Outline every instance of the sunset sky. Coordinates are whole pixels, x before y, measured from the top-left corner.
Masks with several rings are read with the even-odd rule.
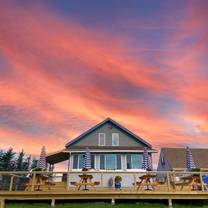
[[[62,149],[66,143],[89,128],[108,117],[112,118],[149,142],[157,149],[161,147],[208,147],[208,11],[208,0],[202,0],[95,0],[56,0],[34,1],[27,0],[11,1],[0,0],[0,149],[7,149],[12,146],[15,151],[25,150],[27,154],[38,155],[43,144],[48,152]]]

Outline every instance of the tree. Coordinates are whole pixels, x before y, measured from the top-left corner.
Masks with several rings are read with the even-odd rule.
[[[1,167],[2,169],[0,170],[7,171],[13,171],[15,168],[15,163],[14,159],[15,153],[11,147],[10,149],[9,149],[5,152],[3,153],[1,161]]]
[[[37,166],[38,160],[36,158],[32,158],[31,169],[37,168]]]
[[[2,170],[2,158],[4,153],[3,150],[0,150],[0,170]]]
[[[24,167],[23,169],[24,159],[24,154],[25,156],[24,151],[23,149],[19,154],[17,159],[16,162],[16,170],[19,171],[23,171]]]

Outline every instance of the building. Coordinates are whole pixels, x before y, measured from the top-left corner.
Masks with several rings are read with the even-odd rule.
[[[186,148],[161,148],[160,155],[158,163],[158,171],[172,171],[176,170],[180,171],[181,170],[183,171],[187,169],[186,166]],[[200,149],[192,148],[194,149],[190,149],[193,156],[193,159],[197,169],[206,170],[208,169],[208,149]]]
[[[150,158],[152,158],[152,153],[156,152],[149,143],[133,133],[115,121],[109,118],[108,118],[103,121],[85,132],[76,138],[72,140],[66,144],[64,149],[47,155],[47,162],[52,166],[57,163],[62,162],[68,160],[68,170],[73,171],[81,170],[83,165],[83,156],[87,148],[89,148],[91,153],[91,163],[92,169],[97,171],[104,170],[123,171],[127,171],[132,170],[141,171],[142,167],[144,146],[148,151]]]

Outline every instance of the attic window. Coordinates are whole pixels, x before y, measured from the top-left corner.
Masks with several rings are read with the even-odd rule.
[[[119,146],[119,134],[117,133],[112,133],[112,146]]]
[[[105,133],[99,133],[98,138],[98,145],[101,146],[105,146],[105,137],[106,137]]]

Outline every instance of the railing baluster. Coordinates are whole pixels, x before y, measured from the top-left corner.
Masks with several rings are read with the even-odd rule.
[[[32,184],[31,191],[34,191],[35,187],[35,185],[36,173],[34,171],[32,179]]]
[[[9,191],[12,191],[13,187],[14,175],[12,175],[11,178],[10,182]]]

